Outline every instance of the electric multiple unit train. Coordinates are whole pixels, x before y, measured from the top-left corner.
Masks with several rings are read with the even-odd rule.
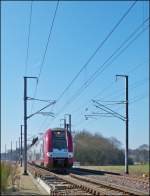
[[[68,168],[72,167],[73,163],[73,145],[72,136],[70,132],[66,129],[58,128],[54,128],[56,129],[48,129],[39,139],[38,137],[33,139],[32,143],[28,149],[27,155],[28,157],[28,162],[32,164],[43,166],[50,169],[61,168]]]

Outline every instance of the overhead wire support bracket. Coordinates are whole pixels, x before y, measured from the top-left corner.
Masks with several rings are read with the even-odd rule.
[[[120,114],[109,108],[95,100],[92,99],[93,102],[99,105],[93,105],[96,107],[108,113],[109,114],[113,115],[113,116],[118,118],[124,121],[126,121],[126,118]]]
[[[37,114],[40,114],[44,116],[48,116],[55,117],[54,113],[52,112],[40,112]]]
[[[127,102],[123,100],[121,101],[105,101],[98,99],[94,99],[97,101],[109,103],[120,104],[125,104]]]
[[[114,117],[112,115],[108,114],[87,114],[89,115],[84,115],[87,121],[89,119],[87,118],[92,118],[97,119],[93,117]]]
[[[37,114],[40,114],[40,112],[52,105],[56,103],[56,101],[54,101],[50,103],[41,109],[34,113],[28,116],[27,115],[27,119],[28,119]]]
[[[92,115],[88,114],[90,115],[83,115],[85,116],[85,120],[89,120],[87,119],[90,118],[97,119],[93,117],[97,117],[97,115]]]
[[[28,100],[32,100],[45,102],[52,102],[52,100],[46,100],[38,99],[30,97],[27,97]]]
[[[104,113],[100,112],[102,113],[98,112],[92,112],[92,115],[100,115],[113,114],[109,112],[106,113],[105,111],[105,113],[103,112]]]
[[[120,116],[115,114],[112,112],[113,113],[109,113],[113,116],[111,117],[116,117],[124,121],[126,120],[125,117],[120,117]],[[97,107],[102,110],[107,112],[108,111],[102,108],[102,107],[94,105]],[[108,112],[107,114],[109,114]]]

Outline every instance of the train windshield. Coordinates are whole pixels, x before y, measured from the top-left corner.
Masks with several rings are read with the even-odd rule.
[[[67,147],[66,139],[65,132],[63,131],[53,131],[53,148],[61,150],[59,149],[66,149]]]

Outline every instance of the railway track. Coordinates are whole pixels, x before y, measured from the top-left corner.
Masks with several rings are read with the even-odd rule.
[[[113,183],[118,184],[137,189],[141,190],[145,192],[149,192],[149,177],[144,178],[142,177],[130,175],[117,173],[116,172],[112,172],[102,171],[94,170],[79,168],[73,168],[69,170],[71,171],[69,172],[80,175],[84,175],[100,180],[110,182],[115,182]]]
[[[133,175],[123,174],[116,172],[105,171],[103,170],[104,171],[100,170],[96,170],[84,168],[72,168],[71,171],[74,172],[79,172],[88,173],[102,175],[112,175],[110,176],[116,175],[118,179],[119,178],[124,178],[122,177],[135,180],[142,183],[149,183],[149,176],[143,178],[142,176],[137,176]]]
[[[71,173],[66,175],[62,174],[58,174],[48,171],[44,169],[35,167],[36,166],[29,165],[28,168],[31,174],[41,179],[46,183],[50,190],[50,194],[53,195],[148,195],[148,193],[136,190],[130,189],[126,187],[119,186],[111,183],[107,183],[90,179],[84,176],[85,177],[75,174]]]
[[[73,168],[69,170],[71,171],[69,172],[75,173],[73,174],[85,175],[89,175],[89,176],[91,175],[97,177],[95,176],[99,177],[99,181],[101,179],[106,181],[109,180],[116,178],[116,180],[121,182],[125,181],[124,182],[128,181],[128,185],[130,181],[131,182],[133,183],[131,184],[138,184],[139,188],[141,189],[142,186],[147,188],[149,191],[149,177],[143,178],[144,177],[135,176],[124,174],[117,173],[113,172],[101,171],[88,169],[78,168]]]

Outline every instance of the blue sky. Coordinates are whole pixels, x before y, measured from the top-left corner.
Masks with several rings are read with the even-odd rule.
[[[114,118],[101,118],[85,120],[84,115],[97,111],[92,104],[91,99],[95,97],[105,103],[104,101],[119,101],[124,99],[124,79],[119,79],[115,83],[115,74],[129,74],[129,148],[135,148],[144,143],[148,144],[149,140],[148,117],[148,107],[149,77],[148,73],[149,67],[149,55],[148,50],[149,46],[148,31],[149,31],[148,22],[143,24],[139,32],[144,30],[125,51],[112,62],[108,62],[109,65],[87,88],[81,89],[81,94],[77,97],[80,88],[91,76],[112,54],[130,35],[149,16],[147,1],[139,1],[136,4],[88,65],[83,71],[64,95],[54,106],[45,111],[52,111],[57,114],[55,119],[37,115],[28,120],[28,132],[29,136],[36,135],[40,132],[44,132],[49,127],[60,126],[60,119],[64,118],[64,114],[68,113],[72,113],[72,131],[78,131],[85,129],[93,133],[97,132],[106,137],[115,137],[121,141],[123,148],[125,140],[125,123],[118,119]],[[86,62],[98,46],[112,29],[117,22],[134,1],[111,1],[107,2],[103,1],[90,1],[74,2],[60,1],[59,4],[44,64],[38,85],[36,98],[56,100]],[[11,139],[15,149],[15,142],[20,135],[20,124],[23,123],[23,77],[25,74],[25,61],[27,50],[27,44],[29,17],[31,1],[17,1],[11,2],[2,2],[1,54],[2,62],[1,66],[2,72],[2,119],[1,146],[3,152],[5,143],[9,149]],[[43,55],[49,31],[57,1],[38,2],[34,1],[32,7],[32,11],[29,53],[27,76],[38,76],[40,68],[41,60]],[[37,110],[46,104],[37,102],[32,105],[31,101],[28,101],[28,114]],[[28,96],[33,97],[36,84],[34,80],[28,80]],[[112,105],[111,108],[124,115],[124,105]],[[87,112],[84,108],[88,108]]]

